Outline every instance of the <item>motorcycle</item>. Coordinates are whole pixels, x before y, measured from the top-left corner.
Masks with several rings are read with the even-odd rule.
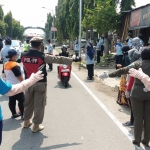
[[[71,66],[70,66],[63,64],[59,64],[58,69],[57,67],[58,71],[58,77],[63,84],[65,88],[66,87],[68,86],[68,83],[71,77]],[[60,56],[56,54],[55,56]],[[69,56],[72,57],[72,55]]]
[[[61,63],[58,67],[58,77],[63,84],[65,88],[66,87],[68,86],[69,79],[70,81],[71,73],[71,66],[66,65],[62,64]]]

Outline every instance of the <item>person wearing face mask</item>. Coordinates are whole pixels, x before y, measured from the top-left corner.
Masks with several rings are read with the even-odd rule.
[[[23,81],[24,79],[24,75],[23,68],[22,70],[20,66],[16,61],[16,60],[18,57],[17,52],[13,49],[9,49],[8,54],[7,53],[6,58],[10,59],[4,64],[4,72],[6,79],[5,78],[6,82],[7,82],[13,85],[16,84],[17,84]],[[13,96],[9,96],[9,108],[12,114],[11,118],[16,118],[20,116],[20,114],[17,114],[16,111],[16,100],[18,101],[18,105],[21,115],[21,119],[23,119],[23,114],[24,108],[23,104],[24,100],[24,93],[22,92]]]
[[[114,47],[115,47],[116,53],[115,60],[116,58],[116,69],[118,69],[118,66],[117,65],[122,63],[123,55],[122,49],[123,45],[120,40],[121,39],[117,39],[117,42]]]

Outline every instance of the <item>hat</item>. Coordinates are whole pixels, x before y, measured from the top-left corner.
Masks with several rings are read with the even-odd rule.
[[[30,42],[37,42],[42,43],[43,42],[43,38],[38,37],[34,37],[28,42],[32,43]]]
[[[8,55],[7,53],[6,58],[11,58],[16,55],[17,55],[17,53],[14,49],[10,49],[8,52]]]
[[[5,42],[11,44],[11,39],[8,37],[6,37],[5,40]]]

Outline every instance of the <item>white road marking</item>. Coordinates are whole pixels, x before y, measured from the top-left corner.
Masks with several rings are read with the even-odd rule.
[[[132,134],[130,134],[126,128],[122,126],[122,125],[119,121],[106,107],[100,100],[101,99],[98,99],[86,85],[78,78],[74,72],[72,72],[73,75],[80,83],[86,90],[93,98],[99,105],[108,115],[115,123],[123,133],[127,136],[130,141],[132,141],[134,138]]]

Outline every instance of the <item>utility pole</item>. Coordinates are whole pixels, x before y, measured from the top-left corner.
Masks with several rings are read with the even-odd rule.
[[[81,59],[81,37],[82,23],[82,0],[80,0],[80,1],[79,5],[80,4],[79,8],[80,6],[79,13],[79,56]],[[79,70],[81,66],[81,62],[79,65]]]

